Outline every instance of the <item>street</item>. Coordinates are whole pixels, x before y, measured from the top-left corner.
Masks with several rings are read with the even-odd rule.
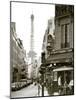
[[[30,86],[29,84],[29,86],[17,91],[12,91],[11,94],[11,98],[16,98],[19,97],[17,98],[22,97],[31,97],[42,96],[42,91],[40,87],[39,96],[38,93],[38,85],[31,84]],[[44,96],[49,96],[47,91],[45,87],[44,90]]]
[[[33,97],[38,95],[38,86],[33,84],[29,85],[29,86],[17,91],[12,91],[11,94],[11,98],[24,97]]]

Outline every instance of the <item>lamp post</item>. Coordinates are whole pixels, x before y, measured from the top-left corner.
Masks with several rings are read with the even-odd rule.
[[[39,72],[41,73],[41,77],[42,83],[41,81],[42,89],[42,96],[44,96],[44,79],[45,67],[45,52],[42,52],[41,55],[41,61],[42,63],[40,67],[40,71]]]
[[[40,67],[40,71],[39,71],[41,74],[41,79],[42,91],[42,96],[44,96],[44,79],[45,67],[44,68],[43,63]]]

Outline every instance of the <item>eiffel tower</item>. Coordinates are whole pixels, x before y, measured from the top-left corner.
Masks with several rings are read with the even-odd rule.
[[[34,63],[34,62],[36,55],[36,53],[34,51],[34,16],[35,15],[31,14],[31,30],[30,43],[30,50],[28,54],[28,57],[31,58],[32,70],[32,72],[30,73],[34,74],[32,73],[33,71],[34,65],[33,67]]]

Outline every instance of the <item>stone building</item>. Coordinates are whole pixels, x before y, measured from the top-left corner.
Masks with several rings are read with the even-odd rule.
[[[46,60],[49,55],[51,50],[53,50],[54,44],[54,31],[55,27],[54,22],[54,18],[50,18],[48,21],[47,29],[46,29],[43,39],[42,52],[45,52],[45,56]]]
[[[11,82],[18,82],[22,79],[27,77],[27,72],[26,68],[27,70],[26,65],[26,61],[25,60],[26,56],[26,52],[23,46],[23,44],[20,38],[17,37],[16,30],[15,22],[11,22],[11,30],[10,28],[11,31],[10,36],[11,34],[10,41],[10,58],[11,70],[11,74],[10,72],[11,76]]]
[[[52,81],[53,76],[53,72],[50,70],[51,64],[47,63],[47,59],[50,55],[54,48],[54,39],[55,41],[54,33],[55,27],[54,22],[54,18],[50,18],[48,21],[47,29],[46,29],[43,39],[42,52],[45,53],[45,57],[46,61],[45,61],[47,65],[43,66],[45,67],[44,78],[44,83],[46,83],[46,86],[48,89],[51,85],[52,83],[51,79]]]
[[[74,87],[73,89],[74,85],[73,82],[74,78],[73,80],[74,76],[74,38],[73,40],[74,34],[74,6],[70,5],[55,5],[55,40],[54,47],[52,53],[50,50],[50,55],[48,57],[46,62],[50,65],[51,63],[51,67],[50,70],[52,70],[53,74],[53,92],[59,92],[57,93],[61,92],[60,93],[59,95],[74,94]],[[69,92],[69,87],[71,87],[71,89]]]

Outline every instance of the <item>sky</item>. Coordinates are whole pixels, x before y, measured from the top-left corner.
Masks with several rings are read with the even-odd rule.
[[[46,28],[47,30],[48,21],[50,18],[55,16],[55,5],[51,4],[50,5],[46,4],[38,4],[28,3],[24,3],[12,2],[11,16],[11,20],[12,22],[16,22],[16,32],[19,38],[23,41],[23,45],[26,51],[26,53],[28,53],[30,49],[30,43],[31,27],[31,14],[35,15],[34,16],[34,50],[37,54],[37,58],[38,57],[41,55],[42,49],[43,37],[45,33]]]

